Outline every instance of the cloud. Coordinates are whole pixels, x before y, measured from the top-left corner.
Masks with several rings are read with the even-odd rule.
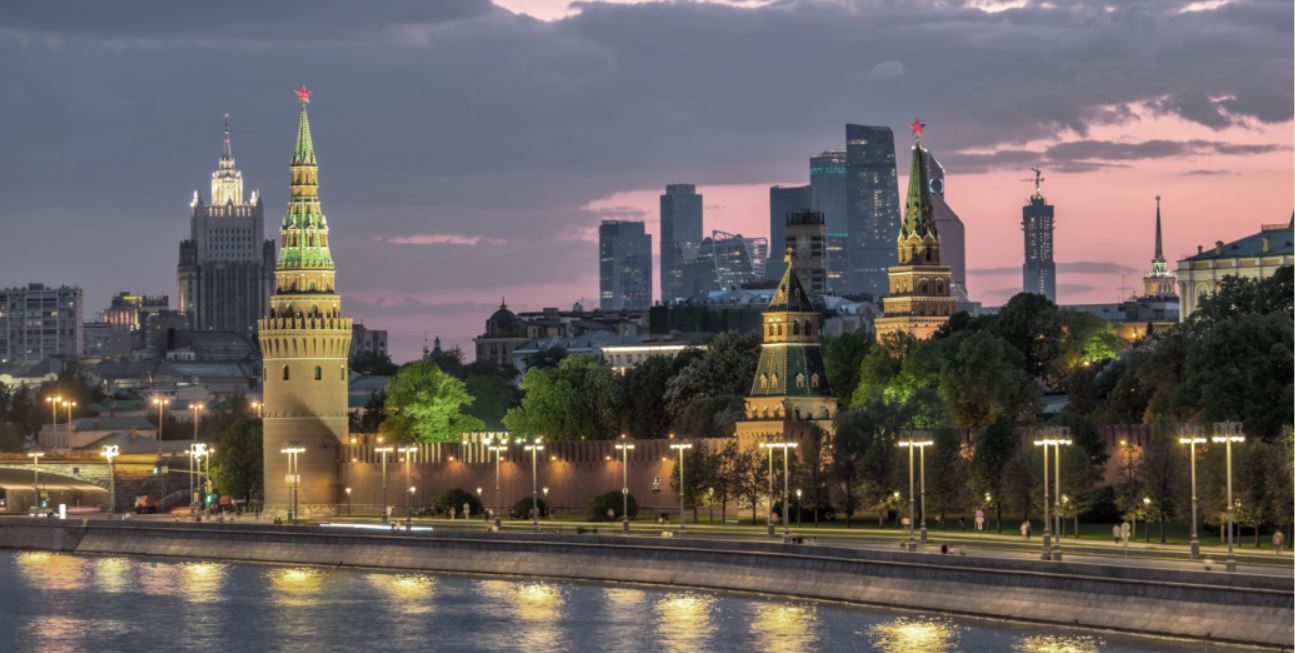
[[[1186,174],[1191,175],[1207,176],[1224,175],[1230,174],[1230,171],[1219,169],[1194,169],[1186,172]]]
[[[1055,264],[1058,273],[1087,274],[1099,274],[1116,275],[1137,273],[1138,270],[1129,266],[1111,261],[1075,261],[1073,262],[1059,262]],[[998,267],[974,268],[968,269],[969,274],[989,276],[998,275],[1020,275],[1022,268],[1018,266],[1002,266]]]
[[[418,234],[406,236],[395,236],[389,237],[373,236],[375,240],[402,245],[430,245],[441,244],[465,246],[488,245],[504,245],[508,243],[505,239],[474,235],[445,234]]]
[[[1223,155],[1245,155],[1262,154],[1289,149],[1289,146],[1274,144],[1239,144],[1196,139],[1180,141],[1157,139],[1137,142],[1122,142],[1091,140],[1070,141],[1050,146],[1043,153],[1047,159],[1056,162],[1079,161],[1121,161],[1155,159],[1174,157],[1218,154]]]
[[[630,206],[613,206],[591,209],[596,215],[602,219],[629,220],[644,220],[649,217],[644,210]]]
[[[896,77],[904,75],[906,71],[902,62],[898,61],[885,61],[872,66],[870,76],[874,78],[879,78]]]

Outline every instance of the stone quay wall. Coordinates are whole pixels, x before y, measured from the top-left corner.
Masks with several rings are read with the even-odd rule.
[[[581,581],[620,582],[747,592],[1051,624],[1282,648],[1292,647],[1295,595],[1289,578],[1233,574],[880,551],[789,544],[696,539],[456,531],[393,533],[292,526],[120,522],[101,520],[58,521],[0,518],[0,548],[35,549],[85,553],[141,555],[308,565],[349,566],[435,573],[495,574]]]

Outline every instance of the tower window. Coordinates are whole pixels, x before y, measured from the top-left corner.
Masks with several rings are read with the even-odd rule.
[[[282,380],[287,382],[290,378],[290,373],[288,365],[284,365],[282,369]]]
[[[339,366],[339,380],[345,381],[347,377],[347,374],[345,365],[341,365],[343,366]]]
[[[314,369],[314,379],[318,381],[318,380],[322,380],[322,367],[317,365]]]

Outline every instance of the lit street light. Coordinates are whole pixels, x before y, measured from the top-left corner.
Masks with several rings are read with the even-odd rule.
[[[926,523],[925,498],[925,448],[933,445],[933,441],[929,439],[918,440],[913,438],[928,435],[924,432],[918,431],[910,431],[905,433],[907,439],[898,444],[908,449],[909,455],[910,497],[910,533],[909,546],[910,550],[914,550],[913,537],[914,524],[913,505],[913,449],[917,449],[919,453],[920,481],[919,491],[920,497],[920,526],[919,541],[925,545],[928,533]]]
[[[119,455],[119,445],[104,445],[101,451],[101,456],[107,460],[109,467],[110,495],[109,505],[110,507],[109,512],[114,514],[116,509],[115,494],[115,475],[113,463],[114,458]]]
[[[190,504],[191,514],[195,514],[199,504],[194,481],[196,475],[198,471],[195,468],[196,461],[192,454],[190,457],[190,492],[191,503]],[[192,442],[195,447],[198,440],[199,418],[200,412],[204,409],[204,405],[200,402],[194,402],[191,406],[193,413],[193,435]]]
[[[679,495],[680,531],[682,532],[685,528],[685,513],[684,496],[685,492],[684,459],[685,452],[694,446],[690,443],[673,443],[668,446],[678,451],[679,457]]]
[[[352,488],[348,486],[345,487],[345,491],[347,502],[347,506],[348,510],[347,512],[349,518],[352,514],[352,507],[351,502]]]
[[[32,460],[34,475],[33,487],[34,491],[34,497],[33,506],[40,509],[40,505],[41,497],[39,489],[39,459],[47,454],[42,451],[34,451],[27,454]]]
[[[51,426],[51,432],[57,432],[57,410],[58,406],[64,399],[59,395],[45,397],[45,401],[50,404],[52,421]]]
[[[1183,428],[1184,433],[1188,435],[1178,438],[1179,443],[1189,445],[1191,491],[1191,521],[1190,554],[1191,559],[1199,559],[1198,520],[1198,501],[1196,475],[1196,445],[1208,443],[1207,439],[1201,436],[1204,430],[1200,425],[1190,425]]]
[[[65,399],[62,403],[66,407],[67,415],[66,427],[68,432],[70,433],[72,429],[72,411],[75,406],[77,406],[77,402]]]
[[[1034,441],[1035,446],[1043,446],[1043,458],[1044,468],[1043,475],[1044,497],[1043,502],[1044,508],[1043,559],[1061,561],[1060,522],[1060,447],[1072,444],[1071,440],[1065,437],[1068,433],[1068,427],[1050,427],[1042,430],[1043,438]],[[1049,514],[1048,451],[1049,445],[1055,449],[1055,463],[1054,467],[1055,489],[1053,496],[1056,503],[1052,506],[1052,515]],[[1053,537],[1054,531],[1057,535],[1054,543]]]
[[[545,485],[541,490],[543,497],[545,503],[548,504],[548,500],[549,488]],[[551,509],[550,509],[546,518],[551,518]]]
[[[255,412],[258,419],[264,418],[263,417],[262,411],[263,407],[263,403],[256,401],[251,401],[248,406]]]
[[[801,519],[803,511],[802,496],[802,490],[798,488],[796,491],[797,503],[797,521],[798,529],[801,528]]]
[[[537,457],[539,452],[544,450],[541,437],[537,437],[532,443],[524,446],[524,450],[530,451],[532,460],[532,502],[531,509],[533,526],[535,530],[539,530],[538,519],[540,511],[538,505],[537,476]]]
[[[501,528],[501,519],[500,515],[501,505],[500,459],[503,452],[507,450],[507,445],[495,445],[491,444],[493,438],[487,437],[485,441],[487,445],[487,450],[495,454],[495,459],[496,482],[495,495],[494,525],[497,529]]]
[[[784,479],[782,495],[782,508],[783,536],[784,543],[789,540],[788,505],[789,454],[791,450],[797,448],[797,443],[791,442],[762,442],[761,446],[769,449],[771,466],[770,483],[772,487],[772,455],[774,449],[781,449],[784,453]],[[770,507],[770,520],[769,527],[771,536],[773,527],[771,519],[772,511],[772,488],[771,486]]]
[[[381,519],[383,523],[388,523],[388,503],[387,480],[387,466],[388,456],[395,451],[395,447],[389,446],[378,447],[373,450],[381,456],[381,483],[382,505]]]
[[[1211,437],[1212,442],[1225,444],[1226,450],[1226,465],[1227,473],[1226,478],[1227,506],[1226,511],[1228,532],[1227,533],[1228,558],[1226,564],[1227,571],[1236,571],[1236,562],[1233,551],[1233,531],[1234,507],[1232,487],[1232,444],[1244,442],[1245,438],[1240,423],[1236,422],[1223,422],[1215,425],[1215,430],[1219,434]]]
[[[627,441],[627,436],[622,433],[620,437],[622,441],[614,446],[622,452],[623,489],[622,487],[623,500],[622,533],[629,533],[628,494],[629,496],[628,479],[628,452],[634,449],[635,445]]]
[[[411,482],[411,464],[413,456],[418,450],[417,446],[413,445],[408,445],[397,449],[403,456],[405,467],[405,479],[407,488],[406,495],[406,528],[409,529],[412,525],[412,499],[414,492],[414,488]]]
[[[300,478],[297,465],[298,455],[306,450],[298,441],[291,441],[287,447],[281,449],[281,453],[288,455],[288,473],[285,477],[285,481],[290,485],[289,519],[290,523],[298,517],[298,495],[300,483]]]

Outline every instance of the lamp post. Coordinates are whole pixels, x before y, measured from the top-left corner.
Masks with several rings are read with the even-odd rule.
[[[764,442],[760,445],[770,450],[770,484],[771,488],[770,497],[770,513],[769,530],[771,536],[773,531],[772,516],[772,457],[774,449],[781,449],[784,453],[784,479],[782,494],[782,508],[783,536],[784,542],[789,540],[788,507],[789,465],[790,450],[798,447],[796,442]]]
[[[495,457],[496,484],[495,493],[495,505],[494,524],[496,529],[501,528],[501,519],[500,515],[501,501],[500,466],[500,458],[503,452],[507,450],[507,445],[496,445],[490,444],[492,438],[486,438],[487,450],[493,453]]]
[[[347,503],[347,511],[348,517],[352,517],[352,509],[351,500],[352,488],[348,486],[345,487],[345,491]]]
[[[373,450],[381,456],[381,484],[382,504],[381,519],[382,523],[388,523],[388,503],[387,480],[387,466],[388,456],[395,451],[394,447],[388,445],[376,448]]]
[[[40,509],[39,470],[39,459],[47,454],[42,451],[34,451],[27,454],[32,460],[34,475],[33,485],[34,493],[34,497],[33,506]]]
[[[482,487],[478,486],[476,489],[476,493],[478,498],[479,503],[482,503],[483,491]],[[487,521],[486,512],[484,507],[482,511],[483,515],[483,521]],[[468,517],[465,515],[465,519]]]
[[[45,401],[50,404],[52,421],[51,422],[51,439],[57,434],[57,412],[58,406],[64,399],[59,395],[45,397]]]
[[[799,487],[796,491],[797,503],[797,521],[798,529],[801,528],[801,520],[803,511],[802,496],[802,491]]]
[[[199,472],[195,468],[196,460],[192,454],[190,457],[190,482],[191,512],[195,511],[197,506],[197,499],[195,489],[195,475]],[[205,406],[200,402],[194,402],[191,406],[193,413],[193,432],[192,443],[195,447],[198,441],[198,436],[200,413]],[[191,452],[193,448],[191,445]]]
[[[541,488],[544,501],[547,505],[549,490],[547,486]],[[551,518],[551,509],[546,517],[546,519]]]
[[[1051,559],[1052,554],[1051,541],[1051,521],[1049,513],[1049,502],[1048,467],[1049,463],[1048,448],[1053,442],[1053,438],[1035,439],[1034,444],[1043,448],[1043,493],[1044,527],[1042,538],[1042,559]]]
[[[1034,445],[1043,447],[1044,472],[1043,476],[1044,496],[1043,504],[1044,508],[1043,558],[1058,561],[1062,559],[1061,543],[1059,534],[1061,517],[1060,454],[1061,446],[1071,445],[1071,440],[1065,437],[1068,433],[1067,427],[1051,427],[1040,432],[1046,437],[1034,441]],[[1055,449],[1053,470],[1055,483],[1050,514],[1048,476],[1048,449],[1049,445]]]
[[[116,506],[115,499],[115,477],[113,461],[119,454],[119,445],[104,445],[101,451],[101,456],[107,460],[109,468],[110,495],[109,502],[109,513],[115,513]]]
[[[1191,520],[1190,553],[1191,559],[1199,559],[1200,547],[1198,537],[1198,500],[1196,476],[1196,444],[1204,444],[1209,441],[1201,435],[1205,429],[1198,425],[1188,425],[1182,429],[1186,436],[1178,438],[1179,444],[1185,444],[1189,446],[1191,495]]]
[[[262,411],[263,407],[263,403],[256,401],[251,401],[248,406],[253,410],[254,410],[258,419],[262,419],[263,417]]]
[[[1224,444],[1226,448],[1226,481],[1227,503],[1226,513],[1227,521],[1227,537],[1228,557],[1226,563],[1226,571],[1236,571],[1236,563],[1233,548],[1234,524],[1234,507],[1232,487],[1232,444],[1244,442],[1245,438],[1239,422],[1223,422],[1215,425],[1215,429],[1218,434],[1211,437],[1211,442]]]
[[[1149,542],[1150,532],[1150,514],[1152,501],[1150,497],[1143,497],[1144,513],[1145,513],[1144,520],[1144,529],[1146,541]]]
[[[537,457],[539,452],[544,450],[541,437],[536,437],[533,442],[524,446],[524,450],[530,451],[532,460],[532,504],[531,508],[533,529],[539,531],[538,517],[539,513],[537,483]]]
[[[1061,447],[1071,445],[1073,441],[1068,438],[1069,432],[1069,427],[1058,427],[1055,432],[1058,436],[1054,443],[1054,474],[1055,486],[1053,495],[1054,503],[1053,517],[1055,521],[1054,538],[1053,560],[1062,561],[1062,546],[1060,534],[1061,530],[1061,510],[1060,455]]]
[[[628,482],[628,455],[629,451],[634,449],[635,445],[627,440],[626,434],[622,433],[620,437],[621,441],[615,445],[615,449],[622,451],[623,489],[622,487],[623,499],[622,532],[629,533],[628,497],[629,493]]]
[[[909,450],[910,474],[910,550],[912,541],[913,523],[912,507],[913,501],[912,475],[913,449],[918,449],[919,465],[919,488],[918,495],[920,499],[918,518],[920,525],[918,541],[923,544],[927,543],[928,533],[926,522],[925,499],[925,448],[933,445],[933,440],[926,438],[927,433],[920,431],[909,431],[905,433],[906,439],[898,443]]]
[[[66,430],[70,433],[72,429],[71,419],[72,421],[72,410],[77,404],[77,402],[65,399],[62,403],[66,408],[67,419],[66,422]]]
[[[414,492],[414,487],[411,482],[411,464],[413,455],[419,450],[416,445],[408,445],[400,447],[398,451],[403,455],[405,464],[406,498],[406,529],[410,528],[412,524],[412,499]]]
[[[685,528],[685,506],[684,502],[685,498],[685,469],[684,465],[685,461],[685,452],[694,446],[690,443],[671,443],[670,448],[678,451],[679,459],[679,509],[680,531],[682,532]]]
[[[281,449],[281,453],[288,455],[288,473],[285,478],[289,485],[290,498],[289,507],[289,522],[295,521],[298,515],[298,494],[300,482],[297,465],[298,455],[306,450],[301,446],[299,441],[291,441],[287,447]]]
[[[766,515],[767,537],[773,537],[775,528],[772,519],[773,497],[773,450],[767,442],[761,442],[760,447],[768,450],[768,489],[767,493],[769,505]]]

